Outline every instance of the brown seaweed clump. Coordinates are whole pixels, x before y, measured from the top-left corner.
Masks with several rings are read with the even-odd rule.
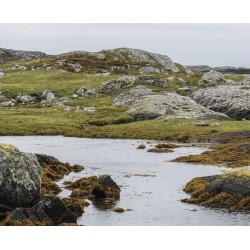
[[[102,175],[98,177],[97,176],[85,177],[84,177],[78,180],[67,185],[66,184],[66,188],[70,189],[74,189],[73,190],[71,194],[71,197],[84,197],[84,195],[90,199],[95,199],[95,200],[108,198],[119,199],[120,197],[120,191],[121,191],[118,185],[113,181],[109,175]]]
[[[146,152],[160,153],[168,153],[175,152],[173,150],[166,148],[152,148],[150,149]]]
[[[60,180],[66,175],[73,171],[75,172],[79,172],[83,170],[85,168],[82,166],[78,165],[74,165],[72,166],[68,163],[63,163],[51,156],[36,154],[38,160],[43,169],[42,180],[42,194],[47,194],[47,195],[51,194],[55,195],[61,192],[61,188],[54,182]]]
[[[206,151],[199,155],[192,155],[180,157],[171,161],[175,162],[184,162],[202,164],[206,164],[224,166],[235,168],[246,166],[250,166],[250,136],[248,133],[242,135],[239,133],[229,133],[231,134],[226,134],[218,136],[217,140],[217,144],[211,146],[209,151]]]
[[[196,204],[208,207],[217,208],[223,208],[227,209],[231,211],[250,211],[250,167],[245,167],[232,171],[228,171],[221,175],[210,176],[206,177],[198,177],[193,179],[185,185],[184,191],[192,195],[190,198],[184,199],[181,201],[192,204]]]

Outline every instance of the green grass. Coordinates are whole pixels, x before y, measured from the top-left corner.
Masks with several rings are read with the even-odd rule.
[[[0,135],[59,135],[83,137],[96,138],[133,138],[182,141],[183,142],[193,138],[205,138],[215,133],[239,131],[249,131],[249,121],[220,121],[220,126],[216,127],[210,126],[206,127],[186,126],[180,126],[181,122],[191,125],[196,120],[152,120],[136,122],[131,122],[131,117],[124,115],[124,108],[104,106],[97,107],[97,111],[93,113],[76,113],[74,108],[72,107],[70,112],[64,111],[62,107],[35,108],[31,106],[19,106],[12,108],[0,108],[0,116],[5,118],[0,120]],[[206,121],[209,123],[213,123],[213,121]]]
[[[230,75],[225,75],[225,79],[232,80],[236,82],[238,82],[244,79],[245,77],[241,75],[237,74],[228,74]]]
[[[98,89],[105,82],[118,77],[114,75],[110,76],[93,75],[72,73],[67,72],[51,71],[20,71],[18,72],[12,72],[6,73],[6,75],[0,78],[0,91],[6,94],[10,97],[14,98],[20,92],[23,94],[30,94],[34,93],[38,94],[47,89],[50,89],[55,92],[58,97],[70,95],[74,93],[76,89],[82,86],[86,87],[88,90],[93,88]]]

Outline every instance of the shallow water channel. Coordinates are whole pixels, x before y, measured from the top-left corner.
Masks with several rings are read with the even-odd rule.
[[[155,225],[250,225],[250,214],[242,213],[230,213],[224,210],[205,208],[201,206],[186,204],[179,201],[188,196],[182,190],[185,184],[194,177],[220,174],[225,169],[207,165],[196,165],[184,163],[174,163],[168,161],[177,157],[192,154],[199,154],[205,150],[205,147],[189,147],[185,146],[175,149],[173,153],[150,153],[146,151],[157,143],[156,141],[134,140],[104,139],[94,139],[78,138],[58,136],[7,136],[5,137],[0,137],[0,142],[12,144],[21,150],[27,152],[46,154],[58,158],[60,161],[83,165],[86,169],[80,173],[72,173],[59,182],[60,185],[66,180],[74,180],[86,176],[94,175],[109,174],[116,183],[121,186],[121,195],[120,200],[116,202],[115,206],[130,210],[123,213],[117,213],[113,212],[109,209],[98,208],[93,204],[85,208],[85,212],[82,217],[78,217],[78,223],[90,226],[99,225],[103,225],[107,226],[114,225],[136,225],[140,226]],[[146,149],[142,150],[136,150],[137,146],[142,143],[146,145]],[[64,197],[70,194],[70,190],[64,190],[60,195]],[[140,174],[149,176],[134,176]]]

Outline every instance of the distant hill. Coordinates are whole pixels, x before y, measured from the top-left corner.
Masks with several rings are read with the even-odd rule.
[[[35,59],[44,58],[48,56],[44,53],[35,51],[30,51],[16,50],[0,48],[0,64],[12,61],[24,60],[28,60]]]
[[[195,72],[208,72],[212,70],[222,73],[227,74],[225,73],[231,74],[229,73],[238,74],[250,74],[250,68],[240,67],[225,66],[219,67],[211,67],[207,65],[192,65],[190,66],[185,66],[189,69]]]
[[[172,71],[173,72],[179,72],[178,68],[168,56],[137,49],[125,48],[118,48],[120,49],[103,50],[99,52],[75,51],[54,56],[50,56],[40,52],[19,51],[3,49],[0,49],[0,61],[2,64],[7,63],[10,68],[5,68],[8,70],[18,69],[18,67],[10,67],[13,66],[9,62],[17,63],[29,69],[44,69],[48,70],[59,69],[71,72],[90,73],[94,72],[105,73],[133,72],[148,73]],[[30,63],[21,62],[28,59]],[[35,60],[33,59],[42,59],[40,60]],[[29,60],[34,60],[34,62],[33,62]],[[3,64],[1,68],[4,68]]]

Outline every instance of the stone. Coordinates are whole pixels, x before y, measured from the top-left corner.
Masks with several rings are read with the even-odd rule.
[[[207,185],[205,189],[206,192],[218,193],[224,191],[228,193],[233,194],[250,195],[250,175],[248,175],[250,172],[250,167],[242,167],[244,168],[233,169],[235,170],[226,171],[225,173],[218,177]]]
[[[116,207],[112,208],[112,210],[113,212],[122,213],[126,211],[122,208],[119,207]]]
[[[42,168],[37,160],[36,156],[32,154],[20,152],[18,149],[11,145],[5,144],[0,144],[0,197],[1,203],[14,207],[25,206],[32,204],[40,195],[41,187]]]
[[[4,102],[0,102],[0,107],[11,107],[15,106],[15,101],[8,101]]]
[[[68,112],[71,111],[70,107],[66,107],[65,106],[64,111]]]
[[[224,75],[216,71],[212,70],[206,73],[202,76],[202,79],[219,79],[224,77]]]
[[[189,96],[196,102],[210,109],[215,111],[224,113],[230,117],[237,120],[244,119],[250,119],[250,89],[239,86],[217,86],[215,87],[194,89],[194,90],[189,92]]]
[[[79,96],[93,96],[97,95],[97,93],[95,89],[89,89],[89,90],[84,87],[80,87],[77,91],[76,89],[76,94]]]
[[[77,94],[73,94],[72,97],[73,98],[75,99],[79,97],[79,95]]]
[[[145,149],[147,147],[143,144],[141,144],[136,148],[139,149]]]
[[[18,101],[24,104],[28,103],[32,103],[32,102],[36,101],[36,97],[31,96],[27,95],[23,95],[25,96],[19,96],[21,97],[17,98],[17,102]]]
[[[0,72],[0,77],[4,76],[5,74],[2,72]]]
[[[50,90],[47,90],[43,91],[43,92],[41,96],[41,98],[47,102],[49,102],[49,103],[55,100],[55,94]]]
[[[77,106],[76,109],[75,113],[76,112],[85,112],[92,113],[96,111],[96,108],[95,107],[91,107]]]

